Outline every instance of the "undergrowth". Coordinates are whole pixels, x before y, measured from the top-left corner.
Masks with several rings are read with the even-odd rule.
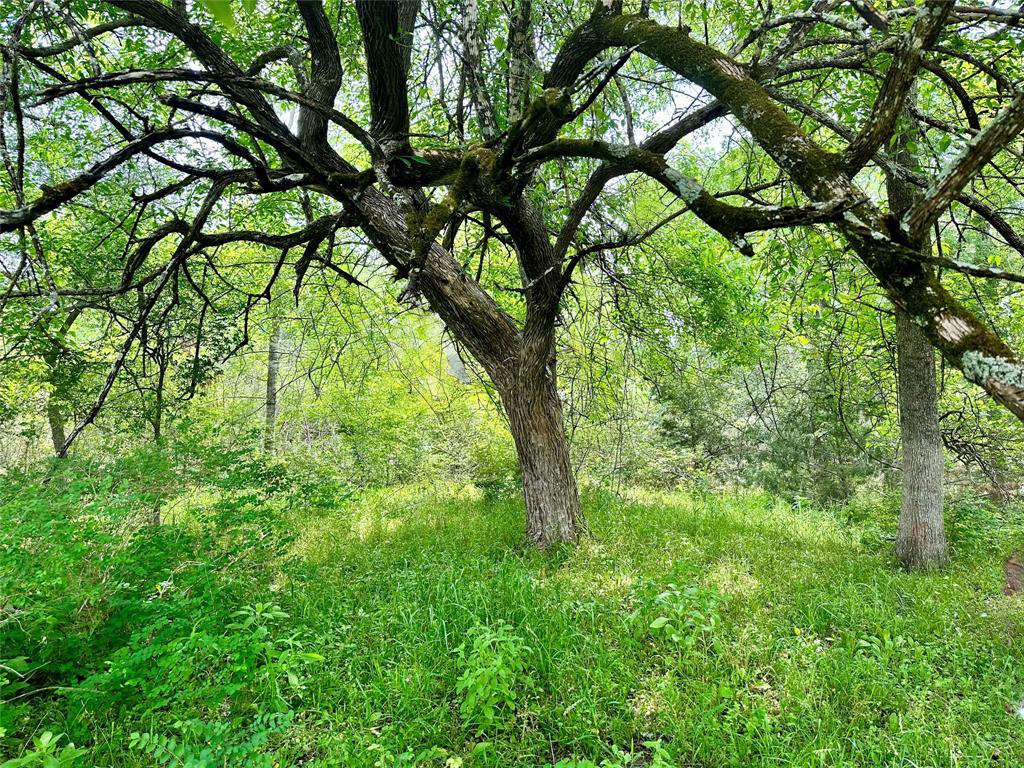
[[[520,503],[471,488],[398,488],[354,491],[325,470],[221,451],[212,459],[150,450],[105,463],[72,461],[37,475],[8,475],[0,492],[0,758],[1,766],[603,766],[992,766],[1024,763],[1024,722],[1013,713],[1024,693],[1019,600],[1000,595],[1000,562],[1024,540],[1016,511],[965,499],[950,505],[953,566],[942,574],[910,575],[898,571],[889,553],[897,510],[884,498],[827,509],[796,507],[759,494],[591,493],[584,503],[594,536],[575,548],[539,553],[523,548]]]

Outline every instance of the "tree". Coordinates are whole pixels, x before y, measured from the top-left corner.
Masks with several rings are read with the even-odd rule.
[[[853,9],[824,0],[775,18],[741,1],[720,3],[706,17],[701,42],[689,27],[657,21],[647,1],[630,14],[615,0],[539,23],[528,0],[519,0],[507,19],[498,4],[357,0],[354,7],[304,0],[261,17],[246,3],[246,25],[232,30],[228,5],[218,5],[219,25],[182,1],[110,0],[87,26],[77,5],[59,13],[38,2],[13,21],[6,56],[5,146],[13,184],[12,207],[0,212],[0,232],[27,232],[51,212],[80,202],[106,177],[134,166],[157,180],[138,193],[117,283],[98,289],[109,294],[142,288],[147,298],[121,349],[132,346],[161,294],[175,289],[195,259],[215,267],[215,255],[240,244],[277,253],[265,287],[248,295],[265,298],[295,249],[296,291],[314,264],[362,285],[356,273],[337,263],[339,230],[359,232],[384,267],[405,284],[402,300],[429,307],[492,381],[507,414],[521,466],[528,539],[539,547],[576,539],[585,528],[566,438],[557,378],[557,342],[561,308],[587,259],[643,240],[684,209],[750,256],[756,232],[785,227],[825,225],[837,233],[948,361],[1019,417],[1024,418],[1024,367],[1004,340],[949,290],[920,246],[949,206],[962,204],[984,218],[1005,241],[1024,250],[1011,225],[969,186],[981,172],[1004,159],[1024,124],[1024,96],[1004,73],[977,55],[977,34],[960,31],[965,24],[1001,35],[1022,22],[1020,12],[935,0],[877,15],[869,27]],[[944,169],[929,175],[889,164],[882,151],[921,71],[932,73],[964,106],[972,137]],[[28,197],[26,97],[34,109],[76,109],[115,146],[60,183],[38,181]],[[728,118],[749,138],[750,167],[772,171],[768,183],[712,193],[694,177],[697,160],[668,158],[694,131]],[[638,173],[670,194],[675,210],[636,231],[623,230],[615,208],[617,178]],[[897,173],[928,192],[900,220],[887,214],[854,180],[871,163]],[[858,107],[836,121],[804,94],[840,72],[862,73],[870,84]],[[280,201],[277,225],[264,216],[250,229],[238,203],[247,199]],[[969,95],[945,66],[972,67],[989,86]],[[689,83],[691,104],[658,128],[669,104],[681,107],[675,83]],[[981,266],[942,262],[950,270],[1016,279]],[[612,82],[626,135],[608,114]],[[94,414],[124,363],[116,357]],[[515,272],[494,264],[496,252],[509,254]],[[501,67],[488,60],[488,51],[504,49]],[[975,102],[991,105],[983,126]],[[506,279],[517,273],[519,283],[509,297]],[[737,34],[728,54],[716,45]],[[636,121],[651,129],[636,141]]]
[[[939,428],[934,350],[906,312],[897,311],[898,389],[902,459],[902,492],[898,534],[895,549],[897,557],[907,568],[920,569],[939,567],[948,559],[944,522],[943,478],[944,474],[943,446]]]
[[[65,417],[61,409],[60,396],[64,384],[61,380],[61,358],[67,354],[66,339],[79,314],[79,310],[73,310],[62,322],[42,355],[47,371],[48,387],[46,409],[46,414],[54,455],[60,459],[66,440]]]
[[[939,420],[934,350],[911,316],[897,308],[896,313],[897,380],[902,468],[901,507],[895,554],[907,569],[923,569],[941,567],[948,559],[944,522],[944,455]],[[906,214],[921,197],[914,187],[891,172],[886,174],[886,187],[891,215],[898,218]],[[904,166],[912,166],[913,158],[907,146],[909,139],[903,135],[896,139],[896,160]],[[925,237],[921,247],[923,259],[931,258],[931,238]],[[908,115],[910,128],[918,135],[919,127],[913,117]]]
[[[274,316],[271,321],[270,335],[268,341],[264,433],[263,442],[265,451],[270,452],[274,451],[278,403],[278,378],[284,333],[280,318]]]

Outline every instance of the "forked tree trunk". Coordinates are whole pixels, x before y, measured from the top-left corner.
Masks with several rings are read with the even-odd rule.
[[[367,219],[366,234],[408,280],[403,296],[413,299],[423,296],[454,337],[485,369],[500,394],[516,446],[522,477],[528,542],[540,548],[578,540],[584,525],[554,375],[554,345],[563,262],[553,247],[542,211],[534,208],[524,196],[506,197],[492,210],[514,243],[524,285],[526,317],[521,330],[446,248],[435,242],[440,232],[435,226],[452,217],[462,195],[503,196],[491,174],[499,154],[484,146],[466,158],[448,198],[422,216],[412,207],[402,214],[391,201],[369,189],[353,202]],[[366,54],[373,135],[381,147],[384,162],[375,162],[388,176],[402,176],[409,167],[408,70],[418,1],[391,3],[356,0]],[[498,134],[490,97],[480,78],[479,10],[475,0],[463,4],[464,76],[484,136]]]
[[[898,401],[900,418],[902,468],[901,508],[895,555],[907,569],[928,569],[941,567],[949,560],[944,525],[944,455],[939,425],[934,350],[912,317],[897,308],[897,347]],[[885,180],[890,210],[895,217],[902,217],[921,194],[906,181],[890,173]],[[913,165],[913,157],[909,149],[907,134],[902,134],[896,146],[895,159],[907,168]],[[931,242],[927,238],[921,249],[925,256],[930,256]],[[911,126],[916,127],[914,119],[910,118]]]
[[[518,381],[501,393],[515,443],[521,471],[526,517],[526,537],[529,543],[542,549],[555,544],[576,541],[585,530],[576,480],[571,461],[564,425],[561,402],[555,386],[546,376],[541,381],[531,382]]]
[[[944,457],[938,418],[934,350],[920,329],[906,313],[897,311],[898,388],[902,457],[902,496],[898,535],[895,550],[897,558],[909,569],[926,569],[942,567],[948,560],[943,507]]]

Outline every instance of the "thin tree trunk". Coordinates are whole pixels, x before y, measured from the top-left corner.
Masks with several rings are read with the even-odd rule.
[[[273,452],[275,443],[275,433],[278,405],[277,401],[278,387],[278,376],[280,364],[283,329],[279,320],[275,320],[270,337],[268,349],[265,409],[264,448],[266,452]]]
[[[542,549],[555,544],[576,541],[585,530],[576,480],[572,465],[564,426],[561,402],[554,384],[545,375],[542,380],[527,382],[520,380],[501,394],[515,443],[521,471],[526,517],[526,538],[529,543]]]
[[[902,494],[898,536],[895,549],[898,558],[908,569],[925,569],[941,567],[948,559],[943,506],[944,458],[938,418],[934,350],[918,327],[906,313],[897,311],[898,390],[902,457]]]
[[[53,346],[43,354],[43,358],[48,370],[48,380],[49,384],[46,408],[46,415],[55,457],[59,459],[64,457],[63,451],[66,440],[65,420],[58,401],[54,396],[58,388],[57,382],[59,378],[57,369],[61,352],[64,348],[66,338],[82,309],[75,309],[69,313],[57,331]]]
[[[164,392],[168,362],[162,355],[157,361],[158,367],[158,376],[156,386],[155,395],[154,414],[152,423],[154,439],[155,444],[161,442],[164,410]]]
[[[48,398],[46,406],[46,412],[54,454],[58,458],[62,458],[61,452],[63,448],[66,438],[64,418],[57,403],[51,393]]]

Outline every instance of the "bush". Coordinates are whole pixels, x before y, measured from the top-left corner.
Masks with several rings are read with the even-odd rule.
[[[257,757],[269,739],[287,729],[293,703],[302,695],[306,666],[319,660],[284,612],[265,598],[292,539],[286,525],[291,508],[301,508],[307,495],[304,484],[292,483],[284,469],[237,453],[213,451],[204,466],[189,457],[148,450],[129,453],[110,463],[66,461],[37,476],[19,476],[0,491],[0,596],[0,753],[23,754],[17,760],[72,760],[68,744],[57,750],[55,738],[32,748],[29,709],[42,703],[75,743],[89,742],[106,723],[138,724],[139,743],[174,762],[184,754],[196,765],[246,764],[242,753]],[[188,477],[205,479],[204,492],[174,499]],[[212,752],[202,752],[212,729],[232,733]],[[169,733],[152,733],[153,720],[169,723]],[[158,524],[161,510],[170,510],[176,524]]]
[[[457,649],[461,672],[455,688],[463,697],[460,710],[465,722],[475,728],[477,735],[503,729],[509,726],[525,693],[532,688],[532,682],[528,675],[527,657],[532,651],[518,635],[505,622],[499,621],[493,627],[478,625],[469,630],[468,641]]]

